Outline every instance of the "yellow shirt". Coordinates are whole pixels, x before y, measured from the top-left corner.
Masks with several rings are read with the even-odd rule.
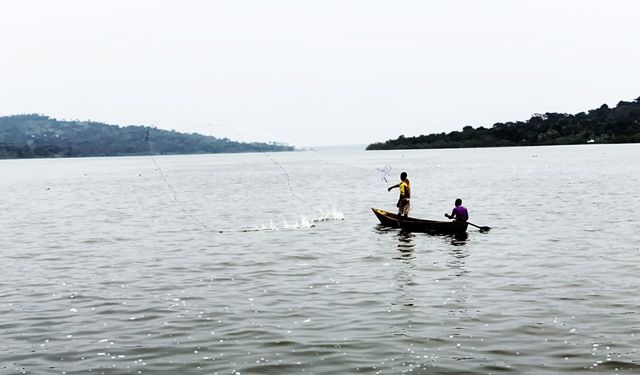
[[[400,183],[399,187],[400,191],[400,199],[410,198],[411,193],[410,192],[411,188],[409,179],[408,178],[406,179]]]

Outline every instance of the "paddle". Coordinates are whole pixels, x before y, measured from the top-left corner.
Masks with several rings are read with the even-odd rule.
[[[482,231],[489,231],[491,228],[487,226],[479,226],[467,221],[467,224],[471,225],[481,230]],[[444,216],[450,219],[454,219],[455,218],[451,215],[445,213]]]
[[[479,231],[489,231],[491,228],[487,226],[479,226],[467,221],[467,224],[471,225],[479,229],[481,230]]]

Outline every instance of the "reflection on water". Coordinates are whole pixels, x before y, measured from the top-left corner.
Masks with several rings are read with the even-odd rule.
[[[448,268],[449,268],[453,271],[452,276],[462,276],[468,273],[465,267],[465,258],[467,258],[469,254],[465,246],[467,243],[469,233],[465,232],[453,235],[449,235],[445,237],[446,239],[453,247],[448,251],[450,256],[449,260],[446,263]]]
[[[396,232],[398,231],[398,229],[381,225],[382,224],[377,224],[376,226],[375,224],[374,231],[378,234],[382,234]]]
[[[462,246],[466,244],[468,237],[468,233],[466,232],[462,232],[464,233],[460,233],[453,235],[446,236],[449,237],[451,241],[451,245],[456,246]]]
[[[416,285],[414,271],[415,266],[414,261],[415,257],[414,250],[415,246],[414,241],[416,235],[410,232],[400,230],[397,234],[398,243],[397,245],[398,255],[394,259],[400,260],[401,264],[394,276],[395,281],[394,286],[395,291],[394,295],[395,297],[390,306],[400,312],[409,312],[415,309],[415,299],[410,289]],[[408,315],[403,318],[398,320],[394,325],[395,331],[394,335],[399,336],[412,336],[410,333],[412,325],[411,322],[411,317]]]
[[[394,259],[400,259],[407,262],[415,258],[413,251],[415,247],[413,241],[415,237],[415,234],[402,230],[398,231],[398,238],[399,242],[397,246],[399,252],[399,256]]]
[[[453,276],[462,276],[468,274],[469,272],[466,268],[466,259],[469,255],[466,248],[453,248],[449,253],[450,257],[446,264],[451,270]]]

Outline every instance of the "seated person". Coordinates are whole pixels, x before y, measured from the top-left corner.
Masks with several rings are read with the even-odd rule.
[[[463,206],[462,205],[462,200],[459,198],[455,200],[455,207],[452,211],[450,215],[445,213],[444,216],[448,218],[453,220],[466,222],[467,221],[469,216],[468,214],[468,210]]]

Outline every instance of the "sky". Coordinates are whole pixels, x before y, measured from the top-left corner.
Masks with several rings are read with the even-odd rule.
[[[183,132],[194,132],[245,141],[276,141],[298,146],[365,144],[399,137],[459,130],[465,125],[490,127],[497,122],[527,120],[534,113],[554,112],[575,113],[640,97],[640,1],[630,0],[493,0],[443,1],[307,0],[152,1],[20,0],[0,4],[0,116],[35,112],[60,119],[89,120],[121,125],[146,125]]]

